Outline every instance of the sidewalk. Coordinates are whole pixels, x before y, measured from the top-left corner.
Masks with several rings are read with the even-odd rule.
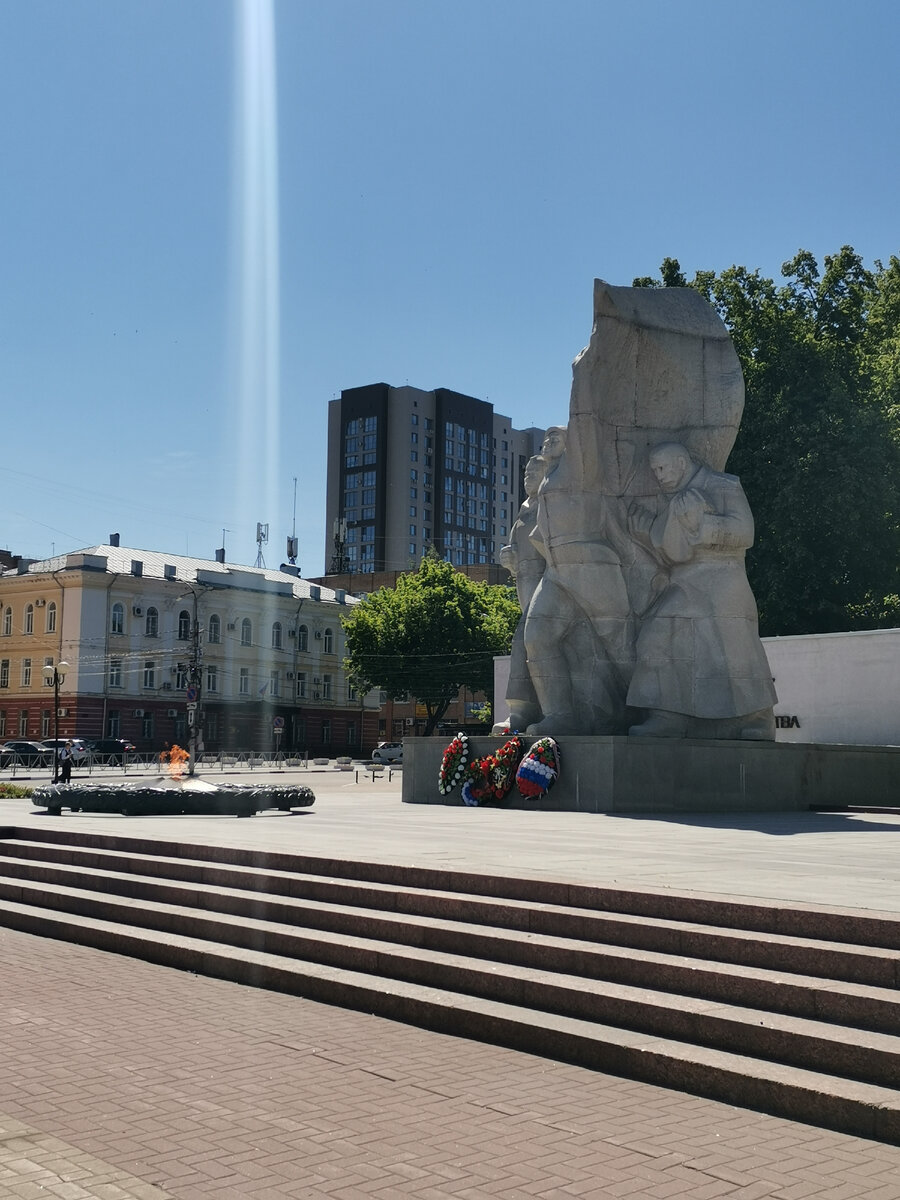
[[[820,1200],[900,1200],[900,1149],[517,1053],[279,995],[0,929],[0,1199],[40,1197],[164,1200],[310,1198],[414,1197],[420,1200],[553,1197]],[[799,899],[900,910],[900,877],[891,833],[900,831],[897,817],[770,817],[758,820],[634,821],[606,817],[403,806],[398,781],[353,784],[336,774],[301,773],[318,795],[313,810],[253,818],[132,818],[35,815],[27,802],[0,801],[2,824],[85,828],[114,833],[324,854],[688,890]]]

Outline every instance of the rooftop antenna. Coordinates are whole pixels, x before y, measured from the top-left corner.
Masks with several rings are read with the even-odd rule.
[[[225,535],[227,532],[231,532],[231,530],[223,526],[222,533],[222,540],[221,544],[223,552],[224,552],[226,545]]]
[[[346,520],[342,518],[336,518],[333,524],[333,544],[334,548],[328,574],[342,574],[347,572],[349,568],[346,550],[347,532],[348,528]]]
[[[298,552],[298,542],[296,536],[296,510],[297,488],[297,476],[293,477],[294,492],[293,495],[293,514],[292,533],[287,539],[287,556],[290,564],[295,565]]]
[[[265,568],[265,562],[262,547],[268,542],[269,530],[269,525],[258,522],[257,527],[256,539],[258,548],[257,558],[255,565],[258,568]]]

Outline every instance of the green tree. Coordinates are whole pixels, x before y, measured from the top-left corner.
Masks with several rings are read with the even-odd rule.
[[[693,286],[709,298],[729,328],[746,377],[746,401],[741,429],[727,468],[741,477],[756,519],[756,542],[748,557],[748,573],[759,606],[761,632],[769,634],[824,632],[869,626],[876,611],[884,623],[896,609],[884,599],[897,593],[900,552],[900,444],[896,435],[900,390],[900,265],[896,259],[870,273],[852,248],[848,246],[825,258],[822,272],[812,254],[803,250],[782,266],[783,285],[738,265],[719,273],[699,271],[688,285],[677,260],[665,259],[661,281],[648,281],[653,286]]]
[[[493,685],[493,657],[508,654],[520,611],[513,589],[474,582],[434,555],[424,557],[417,571],[400,576],[394,588],[384,588],[364,598],[343,620],[347,645],[346,669],[359,690],[383,689],[391,699],[400,699],[408,693],[427,708],[426,736],[431,735],[462,686],[476,692],[491,693]]]

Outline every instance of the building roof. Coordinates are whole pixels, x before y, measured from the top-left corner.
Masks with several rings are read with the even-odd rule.
[[[323,585],[315,584],[300,577],[295,568],[268,569],[141,549],[101,544],[41,560],[21,560],[16,567],[0,571],[0,577],[41,574],[78,569],[105,571],[125,577],[188,583],[197,582],[214,587],[230,587],[292,596],[297,599],[318,599],[325,602],[353,605],[359,602],[355,598]],[[141,562],[140,576],[133,573],[134,562]]]

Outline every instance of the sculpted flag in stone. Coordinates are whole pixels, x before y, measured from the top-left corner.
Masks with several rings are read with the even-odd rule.
[[[744,555],[753,540],[753,518],[738,479],[722,473],[738,430],[745,394],[739,362],[724,324],[702,296],[688,288],[645,289],[613,287],[597,279],[594,292],[594,324],[589,346],[575,359],[568,427],[548,429],[542,450],[543,478],[524,504],[507,553],[509,561],[526,562],[525,537],[541,556],[542,566],[531,559],[519,592],[523,615],[514,650],[509,693],[511,725],[535,734],[591,733],[767,739],[774,737],[774,689],[758,634],[756,608],[745,574]]]

